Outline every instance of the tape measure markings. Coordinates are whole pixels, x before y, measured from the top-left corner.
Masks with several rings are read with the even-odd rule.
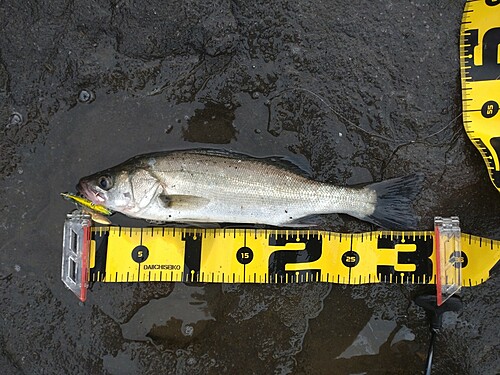
[[[424,284],[434,283],[436,279],[434,244],[434,232],[372,232],[347,235],[333,232],[293,230],[153,228],[149,230],[98,227],[92,230],[93,247],[90,274],[90,281],[118,282],[149,281],[279,283],[300,282],[327,282],[353,284],[378,282]],[[498,261],[500,253],[500,242],[464,234],[461,238],[463,252],[455,255],[463,268],[464,279],[463,284],[470,286],[480,284],[489,277],[489,271]],[[483,251],[485,247],[492,252],[487,256]]]
[[[485,162],[490,179],[500,192],[500,120],[498,116],[500,99],[500,60],[499,56],[500,34],[500,1],[487,1],[468,1],[465,6],[461,25],[460,42],[460,58],[462,89],[463,115],[464,128],[472,142],[479,151]]]

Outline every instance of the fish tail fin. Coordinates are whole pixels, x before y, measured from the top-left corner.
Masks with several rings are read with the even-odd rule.
[[[417,225],[417,217],[412,207],[413,200],[421,190],[424,179],[424,176],[421,172],[403,177],[386,180],[368,185],[367,188],[376,191],[376,202],[374,212],[370,215],[366,216],[362,219],[388,229],[415,229]]]

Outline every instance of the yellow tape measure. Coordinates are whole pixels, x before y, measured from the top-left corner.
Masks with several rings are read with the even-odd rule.
[[[330,282],[334,283],[353,284],[386,282],[393,283],[435,283],[436,263],[434,248],[434,232],[375,232],[348,234],[308,230],[211,229],[175,228],[103,228],[92,228],[90,280],[106,282],[159,281],[249,283]],[[461,254],[457,255],[462,267],[464,287],[480,284],[489,277],[489,271],[500,257],[500,242],[463,234]]]
[[[490,271],[500,258],[500,242],[457,232],[457,245],[443,234],[437,239],[438,233],[444,233],[444,226],[440,232],[421,231],[401,232],[376,231],[364,233],[348,234],[311,230],[214,229],[157,227],[151,228],[92,227],[89,217],[69,215],[64,228],[62,279],[84,301],[87,282],[144,282],[273,283],[322,282],[348,284],[379,283],[435,284],[446,286],[455,283],[455,271],[461,271],[460,286],[473,286],[484,282],[489,276]],[[441,263],[444,267],[439,278],[438,259],[435,249],[437,243],[441,243],[442,252]]]
[[[500,116],[499,112],[500,96],[500,0],[468,0],[465,6],[461,27],[460,46],[460,55],[464,127],[469,137],[481,154],[486,164],[491,180],[500,192]]]

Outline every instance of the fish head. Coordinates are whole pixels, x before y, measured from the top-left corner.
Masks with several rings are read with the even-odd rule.
[[[115,171],[111,169],[81,178],[76,188],[78,192],[95,204],[104,206],[112,211],[125,212],[134,206],[133,187],[129,171],[125,170]]]
[[[103,206],[113,211],[122,213],[131,216],[136,215],[149,206],[163,191],[163,186],[151,172],[141,164],[129,162],[83,178],[79,182],[77,186],[78,192],[95,204]]]

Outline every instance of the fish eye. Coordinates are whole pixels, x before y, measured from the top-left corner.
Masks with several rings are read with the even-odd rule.
[[[102,189],[107,191],[108,190],[114,185],[110,176],[100,176],[98,180],[98,186]]]

